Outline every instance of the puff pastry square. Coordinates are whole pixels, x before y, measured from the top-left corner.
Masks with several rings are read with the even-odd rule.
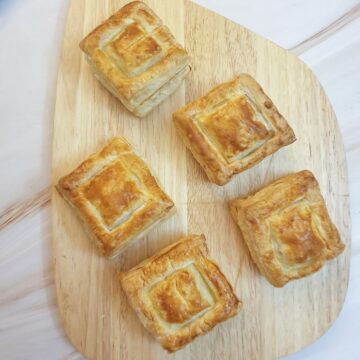
[[[282,178],[267,186],[251,196],[234,200],[230,205],[232,215],[242,231],[243,237],[250,251],[251,256],[261,272],[271,284],[277,287],[282,287],[289,281],[307,276],[319,270],[327,260],[331,260],[342,252],[345,246],[341,241],[338,231],[330,218],[316,179],[310,171],[302,171]]]
[[[122,287],[127,296],[129,301],[145,328],[152,333],[166,350],[173,352],[178,350],[192,341],[198,336],[206,334],[217,324],[237,314],[242,304],[235,295],[231,286],[216,264],[208,258],[208,250],[204,235],[191,235],[176,242],[129,271],[120,275]]]
[[[176,40],[161,20],[148,6],[141,2],[136,1],[126,5],[94,30],[80,43],[80,48],[87,54],[87,59],[99,81],[116,97],[121,101],[126,108],[137,116],[142,117],[146,115],[176,89],[190,70],[188,54]]]
[[[260,86],[250,75],[242,74],[231,81],[220,85],[212,90],[205,96],[187,105],[173,114],[174,123],[185,144],[205,171],[210,181],[223,186],[235,175],[253,166],[282,147],[295,141],[296,139],[293,131]]]
[[[105,256],[113,257],[117,255],[138,238],[142,236],[161,221],[173,214],[175,209],[173,202],[164,192],[146,164],[133,150],[126,140],[122,138],[114,138],[107,146],[97,153],[91,156],[70,174],[60,179],[56,187],[61,196],[75,209],[87,227],[94,236],[98,247]]]

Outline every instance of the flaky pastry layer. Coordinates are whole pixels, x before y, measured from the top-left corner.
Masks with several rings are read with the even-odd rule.
[[[240,228],[244,239],[250,251],[251,256],[261,272],[271,284],[277,287],[282,287],[289,281],[311,275],[320,269],[326,262],[337,256],[344,250],[345,246],[341,241],[339,234],[329,215],[317,181],[311,171],[302,171],[284,177],[265,187],[253,195],[246,198],[240,198],[232,201],[230,205],[232,216]]]
[[[86,36],[80,44],[80,48],[86,53],[88,61],[98,80],[115,96],[119,99],[128,110],[141,118],[147,114],[177,88],[189,71],[189,56],[182,46],[178,43],[169,30],[162,22],[160,18],[144,3],[137,1],[129,3]]]
[[[223,186],[235,175],[248,169],[284,146],[290,144],[296,140],[294,132],[261,87],[250,75],[242,74],[231,81],[218,86],[205,95],[177,111],[173,115],[174,124],[185,144],[205,171],[210,181]]]
[[[122,287],[130,303],[144,326],[152,333],[165,349],[171,352],[177,351],[192,341],[198,336],[206,334],[217,324],[237,314],[242,304],[235,295],[231,286],[216,264],[208,258],[208,249],[203,235],[190,235],[169,246],[129,271],[121,274],[120,278]]]
[[[56,187],[60,195],[73,207],[95,239],[98,247],[105,256],[113,257],[122,252],[125,248],[166,218],[174,213],[175,209],[174,204],[162,189],[159,182],[142,159],[137,155],[127,141],[123,138],[115,138],[98,153],[92,155],[72,172],[60,179]]]

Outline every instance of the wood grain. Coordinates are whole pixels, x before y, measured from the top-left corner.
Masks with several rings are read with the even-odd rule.
[[[345,157],[341,138],[334,113],[318,81],[307,67],[293,55],[238,25],[187,1],[175,0],[168,2],[157,0],[148,1],[180,41],[184,41],[192,57],[193,70],[185,85],[145,119],[138,120],[125,111],[122,106],[97,83],[78,48],[78,43],[93,27],[113,13],[124,1],[105,0],[101,2],[80,0],[71,2],[59,73],[54,125],[53,156],[53,183],[115,135],[124,135],[135,145],[157,173],[165,188],[177,205],[178,214],[129,249],[123,257],[110,262],[100,258],[71,210],[53,191],[53,246],[58,303],[65,330],[76,349],[91,359],[141,359],[144,355],[151,360],[169,357],[142,327],[123,296],[116,276],[118,271],[127,269],[187,232],[203,232],[207,237],[212,257],[216,259],[244,303],[243,311],[235,318],[217,327],[214,331],[173,356],[174,359],[272,359],[297,351],[321,336],[337,317],[346,294],[349,264],[349,246],[344,254],[312,277],[291,283],[282,289],[274,289],[260,275],[251,261],[240,234],[229,213],[227,202],[237,196],[249,193],[285,174],[307,168],[316,174],[331,214],[345,242],[350,245],[348,192]],[[258,80],[293,127],[298,139],[295,144],[283,149],[254,168],[240,175],[230,184],[221,188],[209,183],[201,169],[184,147],[175,132],[171,122],[171,113],[186,102],[195,99],[215,85],[241,72],[248,72]]]

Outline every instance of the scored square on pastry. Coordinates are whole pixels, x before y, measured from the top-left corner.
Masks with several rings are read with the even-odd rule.
[[[207,94],[175,112],[173,116],[174,123],[185,144],[205,171],[210,181],[223,186],[235,175],[253,166],[282,147],[291,143],[296,140],[293,130],[257,82],[249,74],[241,74],[231,81],[217,86]]]
[[[198,336],[206,334],[217,324],[237,314],[242,304],[235,295],[231,286],[216,264],[208,258],[208,250],[204,235],[190,235],[169,246],[129,271],[121,274],[120,278],[122,287],[127,296],[129,301],[145,328],[152,333],[165,349],[171,352],[176,351],[191,342]]]
[[[302,171],[281,178],[251,196],[234,200],[230,205],[232,216],[240,228],[244,239],[250,251],[251,256],[261,272],[268,280],[272,284],[277,287],[282,287],[289,281],[307,276],[319,270],[327,260],[331,260],[342,252],[345,246],[341,241],[339,234],[329,215],[317,181],[311,171]]]
[[[174,203],[162,189],[158,181],[145,163],[134,151],[127,141],[123,138],[115,138],[98,153],[92,155],[68,175],[61,178],[56,187],[61,196],[75,209],[96,240],[97,245],[103,255],[113,257],[117,255],[138,238],[145,235],[150,229],[175,212]]]
[[[142,117],[146,115],[176,89],[190,70],[188,53],[175,39],[167,27],[163,25],[161,20],[148,6],[141,2],[136,1],[128,4],[95,29],[80,43],[80,48],[87,54],[87,59],[99,81],[116,97],[121,101],[126,108],[137,116]]]

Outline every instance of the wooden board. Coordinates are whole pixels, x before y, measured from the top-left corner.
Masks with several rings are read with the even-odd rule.
[[[53,184],[88,155],[99,148],[113,135],[122,135],[135,145],[155,170],[179,209],[177,215],[153,231],[131,248],[119,259],[108,261],[100,257],[71,210],[53,190],[53,246],[58,304],[65,331],[75,348],[90,359],[165,359],[169,357],[144,329],[128,305],[117,280],[117,271],[128,269],[184,234],[202,232],[206,235],[212,257],[218,262],[244,304],[242,312],[173,356],[172,359],[274,359],[297,351],[320,337],[335,320],[343,304],[348,282],[350,237],[346,163],[341,137],[333,110],[318,81],[307,67],[292,54],[236,24],[187,1],[179,0],[147,0],[180,41],[184,42],[192,57],[193,71],[183,86],[144,120],[139,120],[126,112],[120,103],[97,83],[78,47],[78,43],[87,33],[121,6],[126,1],[104,0],[73,0],[70,6],[59,73],[55,114],[53,149]],[[318,178],[331,215],[348,247],[344,254],[330,263],[316,275],[288,284],[284,289],[275,289],[262,278],[252,263],[239,231],[230,216],[227,201],[237,196],[247,194],[283,175],[306,168],[312,170]],[[171,120],[172,112],[187,102],[198,97],[214,86],[241,72],[248,72],[258,80],[293,127],[298,139],[296,143],[281,150],[254,168],[238,176],[235,181],[224,187],[218,187],[208,182],[202,170],[186,150],[174,130]]]

